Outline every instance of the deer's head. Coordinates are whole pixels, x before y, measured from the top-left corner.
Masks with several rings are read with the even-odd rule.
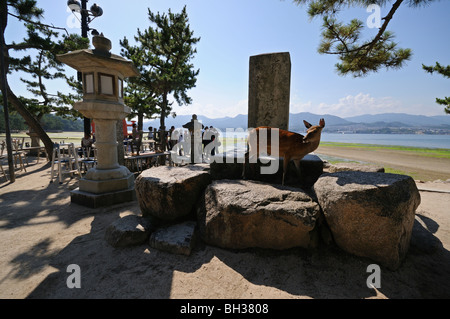
[[[309,143],[320,142],[321,134],[322,130],[325,126],[325,122],[323,118],[319,120],[319,125],[314,126],[308,122],[304,120],[304,124],[307,129],[307,133],[305,137],[304,135],[303,142],[305,143]]]

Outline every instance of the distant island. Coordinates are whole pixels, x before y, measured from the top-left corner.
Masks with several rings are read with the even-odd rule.
[[[320,118],[324,118],[326,123],[325,133],[343,133],[347,134],[351,133],[368,134],[429,134],[450,135],[450,115],[434,116],[414,115],[402,113],[388,113],[372,115],[368,114],[359,116],[344,118],[328,114],[320,115],[307,112],[290,113],[289,128],[291,131],[304,132],[303,120],[313,123],[318,123]],[[198,114],[198,120],[205,125],[214,127],[224,131],[228,128],[233,129],[241,128],[247,130],[247,115],[241,114],[234,117],[228,117],[212,119]],[[166,124],[169,129],[173,124],[177,129],[191,120],[191,115],[179,115],[174,118],[170,117],[166,119]],[[144,122],[144,130],[147,130],[149,126],[159,128],[159,119]]]

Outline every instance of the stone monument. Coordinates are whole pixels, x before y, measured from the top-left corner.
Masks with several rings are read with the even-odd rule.
[[[250,57],[249,74],[249,89],[248,112],[248,128],[254,128],[260,126],[268,126],[288,130],[289,124],[290,83],[291,73],[291,64],[289,51],[281,53],[277,53],[263,54]]]
[[[97,166],[90,169],[87,173],[79,182],[79,188],[71,192],[71,202],[91,207],[107,206],[133,200],[135,196],[134,191],[134,175],[125,167],[118,164],[117,131],[116,123],[123,120],[131,111],[129,107],[123,104],[123,85],[124,78],[138,76],[139,74],[132,62],[109,52],[111,48],[111,41],[102,35],[93,37],[92,43],[96,49],[90,50],[80,50],[57,56],[59,60],[75,69],[83,73],[83,101],[74,104],[74,108],[82,113],[86,117],[94,120],[96,127]]]

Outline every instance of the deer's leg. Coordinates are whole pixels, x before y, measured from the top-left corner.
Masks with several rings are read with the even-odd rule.
[[[283,168],[282,185],[284,186],[285,179],[285,175],[287,171],[289,162],[290,162],[290,157],[284,156],[283,159]]]
[[[300,164],[300,160],[296,160],[292,161],[294,162],[299,179],[300,177],[301,179],[301,171]]]
[[[249,152],[247,151],[244,156],[243,170],[242,173],[242,179],[245,179],[246,178],[245,175],[246,164],[249,160]]]

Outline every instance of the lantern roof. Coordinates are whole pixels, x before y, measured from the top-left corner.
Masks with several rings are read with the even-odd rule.
[[[120,56],[110,53],[111,44],[110,40],[102,36],[94,36],[92,41],[95,49],[86,49],[74,51],[64,54],[58,55],[57,59],[61,62],[66,64],[78,71],[83,72],[89,69],[96,68],[102,68],[116,71],[121,73],[125,77],[134,77],[139,75],[139,72],[132,62]]]

